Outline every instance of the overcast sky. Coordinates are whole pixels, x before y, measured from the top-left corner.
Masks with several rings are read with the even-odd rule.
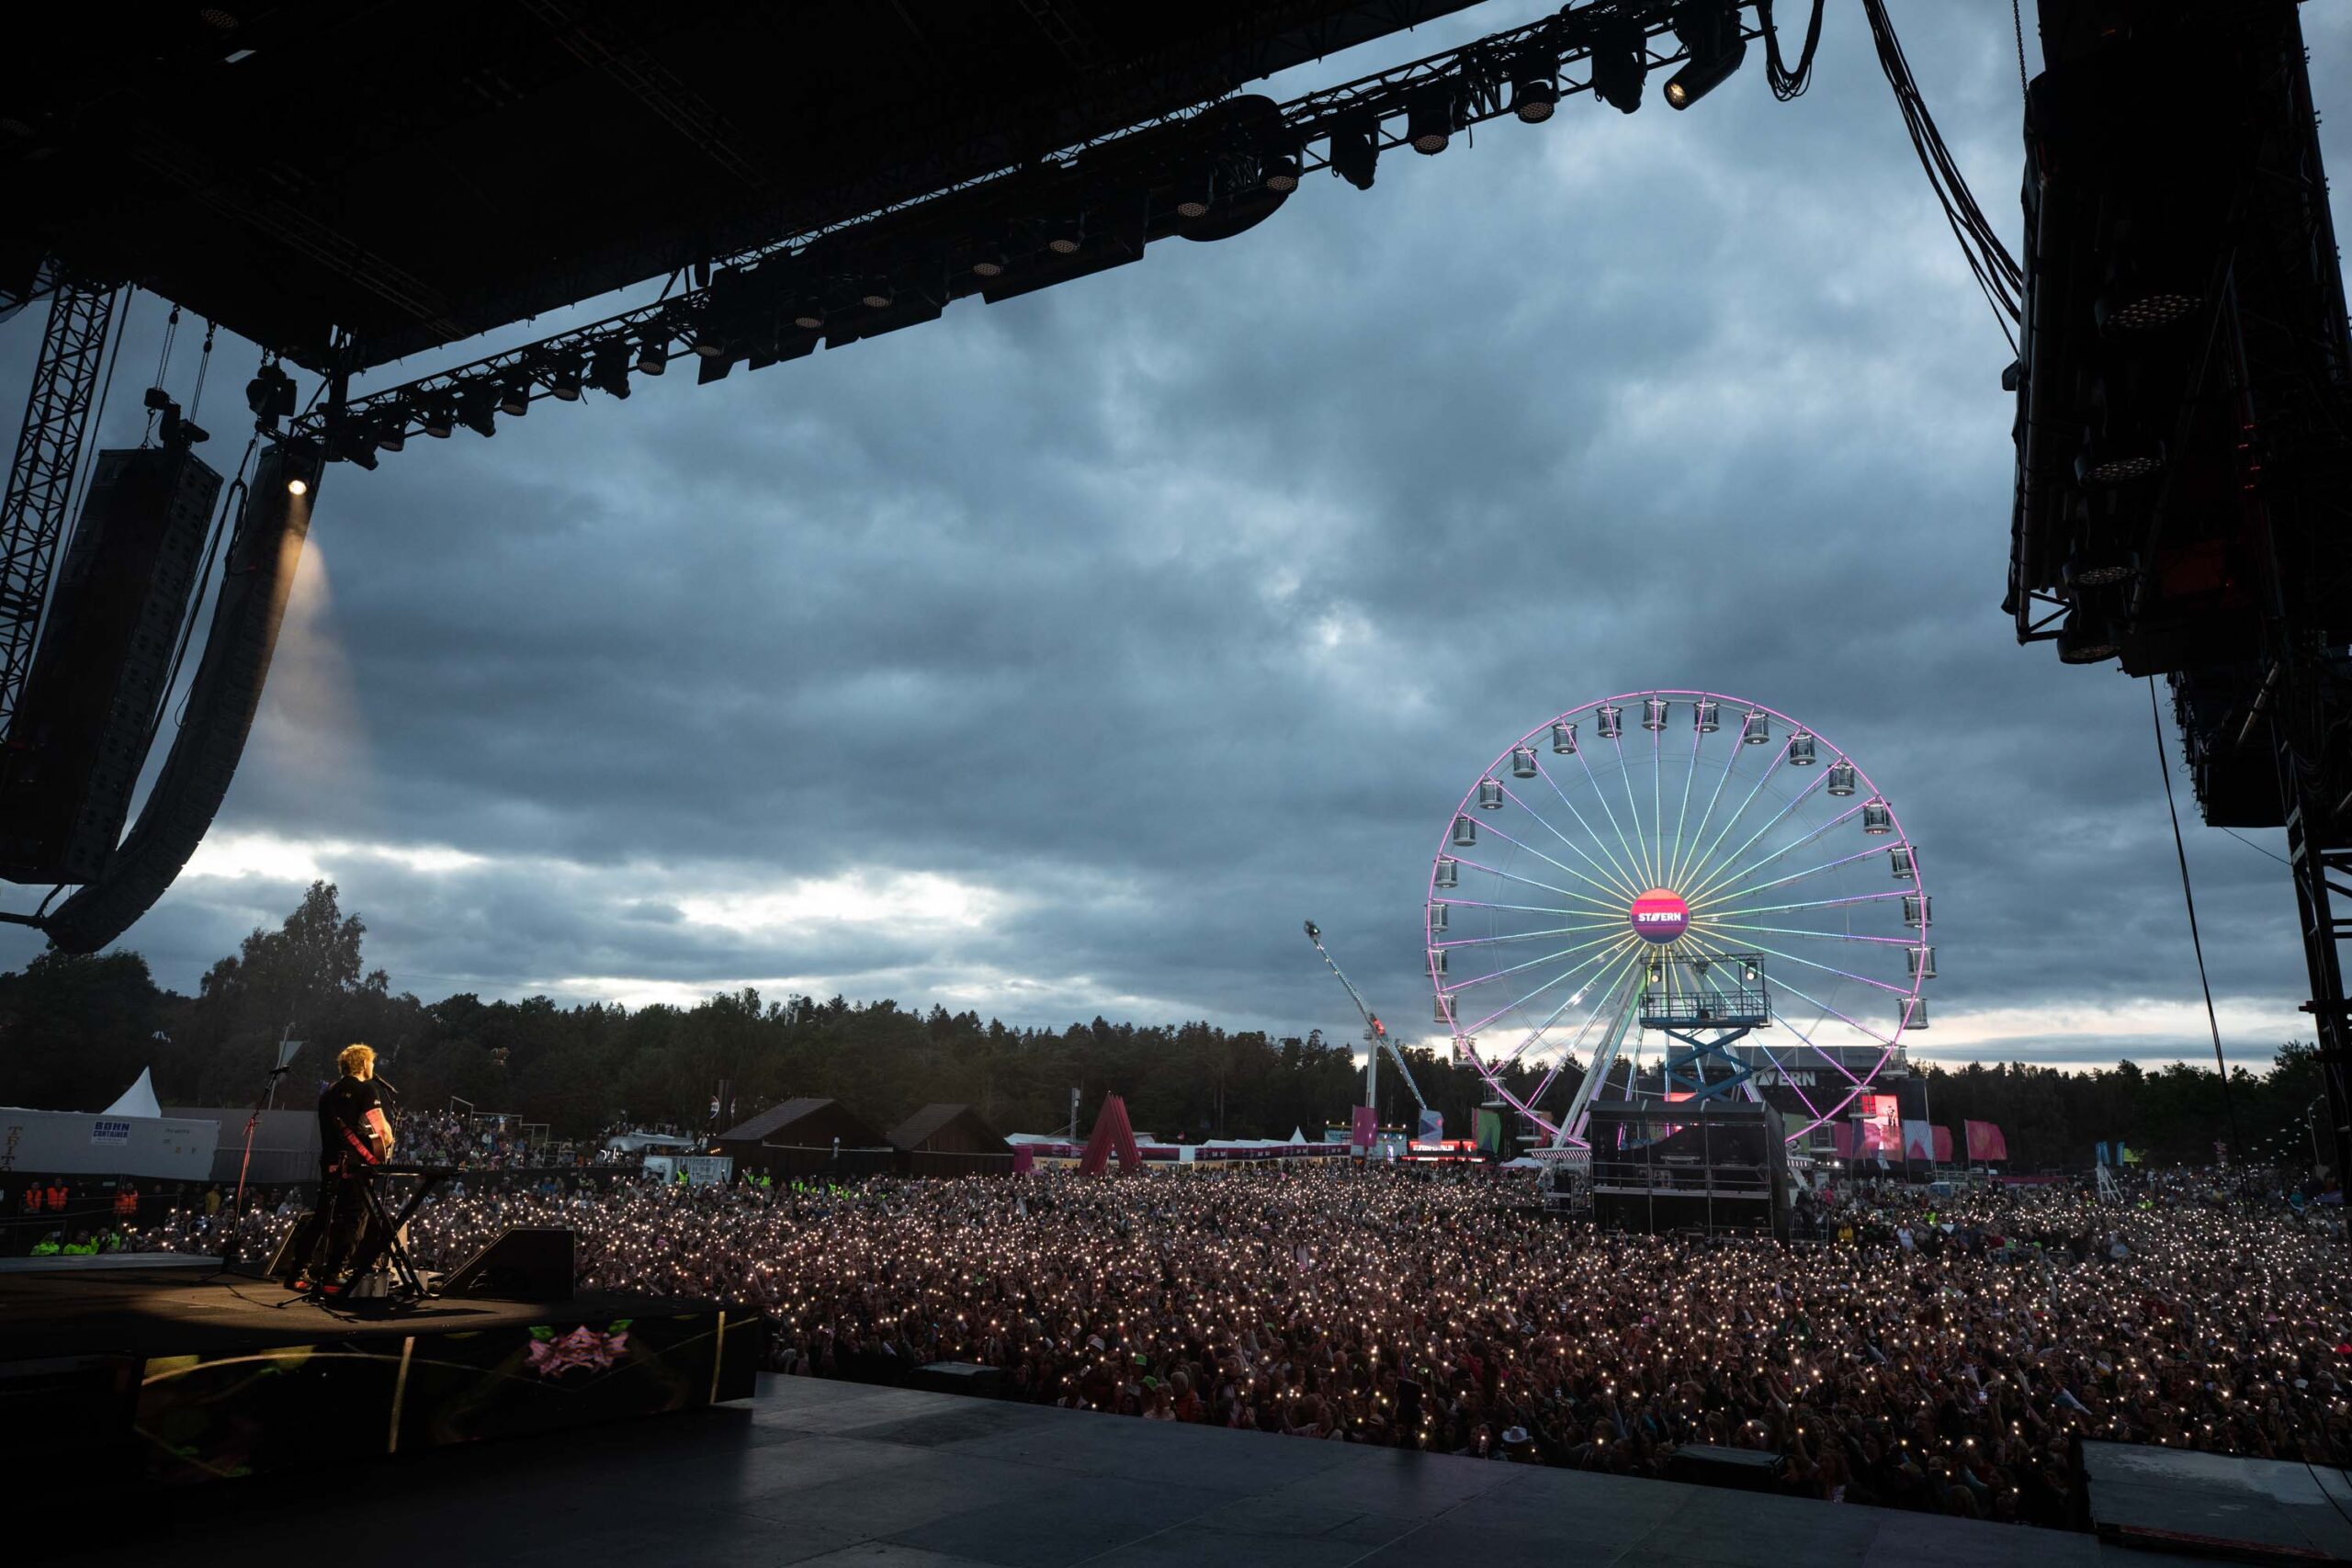
[[[1384,1011],[1426,1019],[1421,891],[1453,803],[1501,745],[1549,715],[1617,691],[1690,685],[1754,698],[1810,723],[1870,770],[1919,843],[1939,919],[1935,1024],[1915,1052],[2081,1064],[2210,1057],[2143,682],[2015,646],[2002,612],[2012,470],[2005,344],[1927,190],[1854,6],[1839,0],[1807,98],[1774,103],[1759,59],[1688,114],[1570,101],[1549,126],[1498,122],[1433,159],[1391,152],[1368,194],[1318,175],[1258,231],[1213,246],[1164,243],[1137,265],[707,388],[675,371],[620,404],[598,395],[329,474],[262,720],[214,833],[177,886],[126,939],[177,989],[322,875],[336,881],[396,989],[685,1003],[723,987],[890,998],[1055,1027],[1094,1016],[1353,1034],[1351,1010],[1298,931],[1309,915]],[[2177,774],[2225,1048],[2255,1063],[2300,1032],[2304,980],[2278,836],[2204,829]],[[1935,114],[2014,246],[2020,103],[2007,5],[1905,0],[1893,8]],[[1276,80],[1281,96],[1533,18],[1543,7],[1500,1]],[[2304,6],[2322,108],[2352,124],[2352,7]],[[234,462],[254,351],[224,338],[204,407],[215,464]],[[140,300],[105,430],[130,444],[164,309]],[[37,310],[0,327],[0,387],[19,400],[40,329]],[[199,330],[184,327],[168,381],[186,400]],[[4,928],[0,966],[20,965],[38,941]],[[2352,138],[2322,131],[2341,181]]]

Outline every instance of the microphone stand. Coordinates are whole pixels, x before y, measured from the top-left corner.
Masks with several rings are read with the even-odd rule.
[[[232,1220],[219,1251],[223,1272],[235,1265],[240,1254],[242,1224],[252,1148],[258,1120],[266,1102],[274,1102],[274,1093],[278,1081],[289,1069],[291,1063],[272,1067],[266,1076],[264,1090],[254,1098],[244,1129],[239,1178],[232,1208]]]

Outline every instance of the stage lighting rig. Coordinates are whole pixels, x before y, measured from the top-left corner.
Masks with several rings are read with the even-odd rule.
[[[1678,110],[1686,109],[1733,75],[1744,60],[1747,46],[1736,0],[1692,0],[1677,10],[1673,28],[1690,56],[1689,62],[1669,79],[1663,92],[1669,106]]]
[[[435,439],[448,439],[455,426],[453,405],[454,399],[446,392],[427,397],[419,412],[417,423],[426,435]]]
[[[1459,84],[1453,80],[1431,81],[1416,89],[1408,103],[1408,137],[1415,152],[1432,156],[1446,150],[1456,124],[1460,94]]]
[[[563,401],[578,401],[582,394],[582,370],[580,357],[576,353],[566,355],[558,360],[548,377],[549,394]]]
[[[1339,176],[1359,190],[1369,190],[1374,183],[1379,149],[1376,119],[1368,115],[1359,116],[1330,132],[1329,143],[1329,165]]]
[[[613,339],[600,344],[593,355],[587,381],[588,385],[615,398],[625,400],[630,395],[628,345],[624,340]]]
[[[275,361],[264,364],[247,385],[244,395],[260,428],[275,430],[279,420],[292,417],[296,411],[297,390],[293,379]]]
[[[1555,111],[1559,96],[1555,62],[1542,56],[1527,56],[1515,62],[1512,73],[1512,112],[1522,123],[1538,124],[1550,120]]]
[[[486,438],[494,435],[497,391],[488,383],[477,383],[467,386],[458,396],[458,417],[460,423]]]
[[[649,333],[641,339],[635,363],[637,370],[641,374],[658,377],[665,373],[669,354],[669,335],[665,333]]]
[[[1648,64],[1646,35],[1638,19],[1622,17],[1606,18],[1596,25],[1589,53],[1592,92],[1602,101],[1630,116],[1640,107]]]
[[[531,381],[526,375],[517,372],[507,376],[501,381],[497,407],[499,412],[510,417],[522,417],[528,412],[531,395]]]

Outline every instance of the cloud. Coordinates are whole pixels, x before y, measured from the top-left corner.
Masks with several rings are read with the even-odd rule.
[[[707,388],[672,373],[621,405],[596,396],[327,476],[291,630],[243,768],[206,851],[130,940],[178,987],[325,874],[369,923],[368,957],[415,991],[678,1000],[744,983],[956,1005],[1054,1026],[1099,1013],[1353,1035],[1351,1008],[1296,932],[1310,915],[1384,1014],[1423,1018],[1422,892],[1453,804],[1501,746],[1550,715],[1611,692],[1686,684],[1756,697],[1849,750],[1897,805],[1938,902],[1935,1053],[2195,1059],[2208,1052],[2143,688],[2015,645],[2000,613],[2010,491],[2008,353],[1930,200],[1857,17],[1832,13],[1810,96],[1774,104],[1757,63],[1687,115],[1570,102],[1544,128],[1498,121],[1434,159],[1389,153],[1369,194],[1317,177],[1261,229],[1221,244],[1159,246],[1139,265]],[[2283,869],[2193,820],[2188,857],[2228,1048],[2267,1057],[2304,985]],[[1939,120],[1989,210],[2014,232],[2018,111],[2010,35],[1974,7],[1919,7],[1901,22]],[[1290,92],[1534,15],[1492,6],[1295,74]],[[2322,99],[2352,74],[2352,24],[2307,13]],[[0,365],[22,377],[39,326],[0,328]],[[160,323],[142,312],[124,351],[141,365]],[[105,439],[135,439],[137,414],[118,396]],[[35,950],[6,931],[0,964]]]

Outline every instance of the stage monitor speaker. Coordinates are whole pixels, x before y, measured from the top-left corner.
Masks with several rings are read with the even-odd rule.
[[[88,883],[101,873],[117,845],[141,767],[204,549],[222,478],[187,450],[161,447],[101,451],[81,514],[60,565],[0,770],[0,876],[21,882]]]
[[[575,1267],[575,1234],[570,1229],[552,1227],[509,1227],[450,1274],[443,1283],[441,1294],[446,1297],[464,1296],[531,1302],[568,1301],[572,1296]]]

